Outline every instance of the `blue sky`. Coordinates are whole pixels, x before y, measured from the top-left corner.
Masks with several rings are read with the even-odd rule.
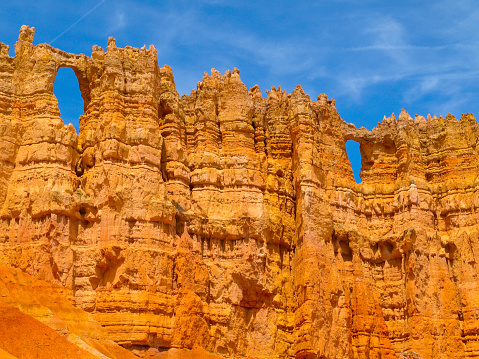
[[[336,106],[342,118],[371,130],[384,115],[397,114],[404,108],[411,114],[447,116],[448,111],[457,117],[466,112],[479,113],[479,6],[473,0],[441,1],[375,1],[371,0],[287,1],[231,1],[227,0],[163,1],[94,0],[74,1],[23,1],[3,0],[0,5],[0,41],[11,45],[11,55],[21,25],[27,24],[36,28],[34,44],[46,42],[65,51],[90,55],[92,45],[97,44],[105,48],[109,36],[115,36],[118,46],[139,46],[154,44],[158,50],[159,65],[168,64],[173,68],[178,92],[189,94],[203,75],[213,67],[221,71],[238,67],[243,81],[248,87],[258,84],[264,93],[272,86],[280,85],[290,93],[298,83],[314,100],[318,94],[325,93],[336,100]],[[78,105],[66,106],[79,98],[74,76],[65,69],[54,85],[65,122],[77,125]]]

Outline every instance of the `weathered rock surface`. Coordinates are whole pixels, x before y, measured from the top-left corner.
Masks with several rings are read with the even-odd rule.
[[[178,97],[171,67],[158,68],[156,48],[118,48],[111,37],[106,50],[94,45],[91,57],[66,53],[44,44],[32,45],[34,29],[23,26],[12,58],[6,45],[0,46],[0,261],[70,290],[76,306],[92,314],[114,341],[142,357],[171,348],[168,357],[192,348],[231,358],[391,358],[401,357],[442,358],[479,357],[479,229],[478,124],[473,116],[437,118],[410,117],[406,112],[384,119],[372,132],[344,122],[325,94],[312,101],[299,86],[290,94],[273,87],[264,99],[258,86],[247,90],[236,69],[223,75],[213,68],[188,96]],[[78,136],[72,125],[63,125],[53,91],[56,72],[64,65],[76,72],[85,106]],[[355,183],[345,147],[346,140],[359,141],[362,155],[361,184]]]

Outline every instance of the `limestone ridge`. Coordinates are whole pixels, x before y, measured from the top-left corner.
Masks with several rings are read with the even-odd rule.
[[[459,121],[450,115],[445,118],[410,117],[405,111],[382,121],[371,131],[343,122],[332,101],[322,94],[313,102],[298,85],[291,94],[273,87],[264,99],[258,86],[248,90],[241,81],[238,70],[206,73],[189,96],[178,97],[171,67],[158,68],[156,48],[119,48],[111,37],[106,50],[94,45],[91,57],[66,53],[45,44],[33,45],[34,28],[22,26],[14,57],[8,57],[8,46],[0,43],[0,260],[23,271],[72,290],[76,306],[92,313],[114,341],[140,354],[150,348],[202,348],[229,358],[394,358],[398,357],[445,358],[479,357],[479,287],[477,263],[479,259],[479,209],[478,124],[471,114],[463,115]],[[79,132],[62,122],[52,87],[57,72],[63,65],[75,71],[85,105]],[[359,142],[362,156],[361,184],[356,185],[344,145],[348,139]]]

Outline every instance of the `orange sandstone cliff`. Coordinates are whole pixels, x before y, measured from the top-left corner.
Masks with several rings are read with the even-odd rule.
[[[273,87],[264,99],[258,86],[248,89],[241,81],[238,69],[222,74],[213,69],[188,96],[178,97],[171,68],[159,68],[156,48],[118,48],[111,37],[106,50],[94,45],[91,57],[67,53],[45,44],[33,45],[34,28],[22,27],[13,58],[8,55],[8,46],[0,43],[0,261],[44,282],[66,290],[83,317],[104,328],[100,338],[82,337],[92,349],[113,341],[138,356],[163,358],[215,356],[230,358],[479,358],[479,285],[477,263],[479,259],[479,126],[473,116],[437,118],[411,117],[405,112],[385,119],[372,132],[342,121],[333,102],[321,94],[314,103],[298,85],[291,94]],[[78,136],[72,125],[63,125],[52,85],[60,66],[74,69],[85,105]],[[361,184],[355,183],[345,147],[346,140],[359,141],[362,155]],[[19,308],[6,290],[2,302]]]

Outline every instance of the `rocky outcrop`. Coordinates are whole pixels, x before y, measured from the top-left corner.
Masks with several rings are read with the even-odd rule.
[[[398,357],[445,358],[479,357],[479,287],[476,264],[479,260],[478,124],[472,115],[412,119],[404,110],[399,117],[386,118],[371,131],[344,122],[336,111],[334,101],[321,94],[314,103],[298,85],[291,94],[272,87],[265,99],[257,86],[248,90],[241,81],[238,70],[206,74],[189,96],[178,97],[171,67],[158,68],[156,48],[118,48],[111,37],[106,50],[94,45],[91,56],[69,54],[44,44],[32,45],[34,29],[23,26],[12,58],[6,45],[0,44],[0,261],[71,291],[76,306],[92,314],[111,338],[137,355],[148,357],[152,349],[168,351],[170,356],[194,348],[230,358],[394,358]],[[74,69],[85,104],[78,136],[72,125],[63,125],[52,87],[58,69],[64,66]],[[361,183],[355,183],[345,146],[347,140],[359,141],[362,159]]]

